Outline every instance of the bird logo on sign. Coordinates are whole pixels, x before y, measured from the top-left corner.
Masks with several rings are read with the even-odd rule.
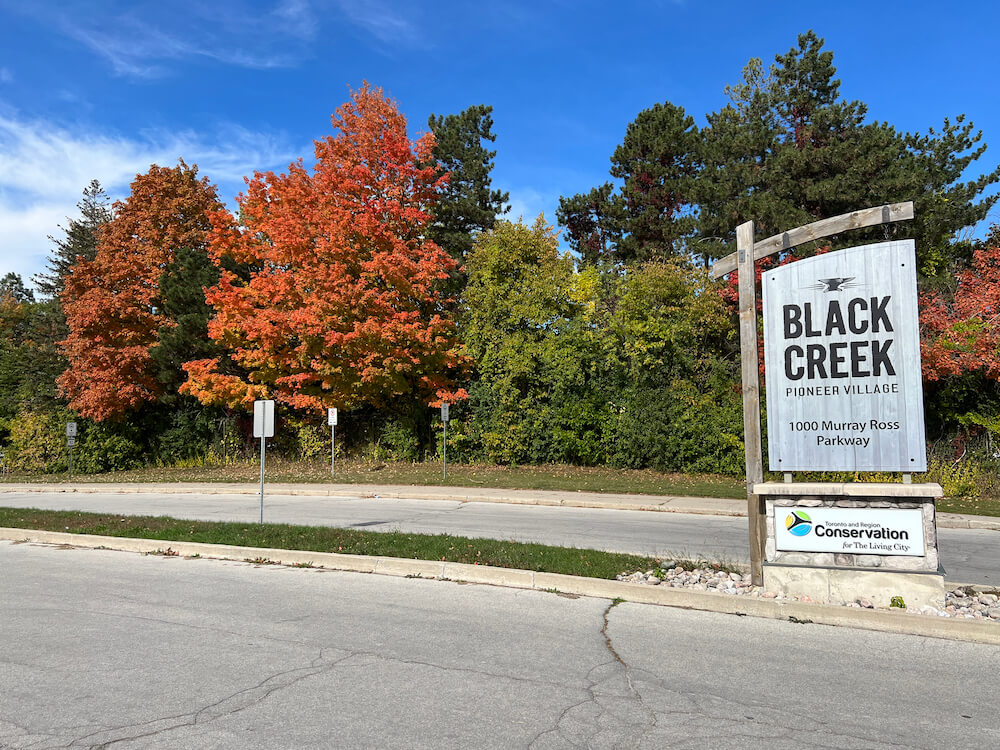
[[[838,292],[850,288],[858,286],[857,284],[852,284],[856,277],[832,277],[834,278],[819,279],[817,284],[811,287],[811,288],[828,292]]]

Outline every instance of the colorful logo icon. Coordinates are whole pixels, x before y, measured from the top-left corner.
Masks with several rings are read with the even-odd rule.
[[[789,533],[799,537],[804,536],[809,533],[812,528],[812,522],[810,516],[806,513],[802,511],[792,511],[786,518],[786,527]]]

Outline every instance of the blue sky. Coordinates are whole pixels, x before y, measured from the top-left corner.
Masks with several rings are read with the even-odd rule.
[[[364,79],[384,88],[400,105],[414,134],[425,129],[428,115],[454,113],[479,102],[492,105],[498,138],[494,185],[510,192],[513,215],[531,219],[542,211],[552,221],[559,196],[584,191],[606,180],[610,155],[639,111],[665,99],[682,106],[698,120],[725,104],[724,85],[736,82],[745,63],[755,55],[768,63],[794,45],[797,34],[813,28],[834,52],[844,95],[867,102],[871,119],[886,120],[901,129],[923,131],[965,112],[992,145],[975,173],[986,172],[1000,160],[1000,99],[997,95],[996,33],[1000,4],[891,3],[744,2],[679,0],[601,2],[556,0],[477,3],[380,0],[213,0],[78,2],[74,0],[0,0],[0,272],[37,273],[51,247],[46,235],[56,234],[92,177],[100,180],[114,198],[125,197],[129,180],[152,164],[197,163],[230,204],[253,169],[283,169],[296,157],[312,158],[312,140],[331,132],[329,115]]]

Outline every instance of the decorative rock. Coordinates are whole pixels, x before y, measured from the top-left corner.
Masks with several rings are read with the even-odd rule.
[[[750,573],[743,574],[720,569],[718,565],[707,565],[687,571],[682,564],[663,568],[619,574],[617,580],[636,584],[661,585],[668,587],[711,592],[718,595],[739,596],[753,596],[768,600],[812,602],[812,598],[805,596],[790,596],[773,591],[766,591],[753,585]],[[941,608],[925,606],[916,611],[891,610],[902,615],[954,617],[1000,623],[1000,594],[995,586],[970,586],[956,589],[947,593]],[[846,607],[875,609],[873,601],[867,597],[862,597],[855,601],[842,603]]]

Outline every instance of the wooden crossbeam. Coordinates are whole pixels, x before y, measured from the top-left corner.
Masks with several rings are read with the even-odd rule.
[[[753,254],[755,261],[782,251],[787,251],[798,245],[851,230],[911,219],[915,216],[912,200],[865,209],[825,219],[775,235],[754,244]],[[715,262],[710,271],[711,277],[717,279],[737,269],[738,265],[737,253],[733,253]]]

